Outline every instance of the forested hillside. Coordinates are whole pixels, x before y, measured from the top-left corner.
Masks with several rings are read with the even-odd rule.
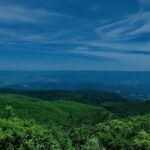
[[[139,103],[119,102],[107,102],[99,104],[99,106],[94,106],[80,103],[67,100],[67,101],[59,99],[54,101],[49,101],[36,98],[28,96],[24,96],[20,94],[2,93],[1,91],[0,98],[0,149],[27,150],[105,150],[149,150],[150,148],[150,104],[148,101]]]
[[[42,90],[38,91],[34,90],[22,90],[4,89],[0,89],[0,93],[11,93],[24,95],[33,97],[38,98],[40,99],[49,101],[62,100],[72,101],[79,102],[92,105],[99,105],[105,102],[127,102],[128,100],[120,95],[112,92],[101,91],[97,90],[84,90],[74,91],[56,90]]]
[[[0,116],[3,117],[3,113],[6,106],[12,106],[16,113],[16,116],[22,119],[34,119],[35,122],[39,124],[50,124],[52,123],[60,125],[64,127],[66,127],[77,126],[85,123],[92,124],[100,122],[105,120],[111,116],[109,112],[104,109],[100,107],[96,107],[79,103],[64,101],[58,100],[60,101],[45,101],[38,99],[30,97],[20,95],[12,94],[0,94]]]

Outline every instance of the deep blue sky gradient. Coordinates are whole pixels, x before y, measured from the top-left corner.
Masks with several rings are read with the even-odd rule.
[[[28,0],[0,0],[0,70],[118,70],[127,71],[125,70],[133,71],[138,70],[145,71],[150,70],[150,0],[73,0],[38,0],[34,1]]]

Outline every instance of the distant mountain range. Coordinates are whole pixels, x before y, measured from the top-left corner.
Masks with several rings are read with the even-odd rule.
[[[1,71],[0,74],[0,88],[8,88],[20,90],[74,90],[79,90],[83,89],[94,90],[98,90],[109,91],[117,93],[122,95],[128,98],[133,99],[145,100],[150,99],[150,72],[128,72],[106,71],[108,72],[102,71],[43,71],[45,72],[39,71],[30,72],[24,71]]]

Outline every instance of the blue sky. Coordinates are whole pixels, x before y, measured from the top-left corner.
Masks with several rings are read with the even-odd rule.
[[[28,0],[0,0],[0,70],[119,70],[124,71],[128,70],[130,71],[139,70],[150,71],[150,0],[73,0],[38,0],[34,1]]]

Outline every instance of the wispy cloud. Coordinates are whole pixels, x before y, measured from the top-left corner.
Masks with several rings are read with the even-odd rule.
[[[106,24],[103,26],[102,26],[95,28],[95,31],[99,37],[99,38],[86,42],[85,40],[85,43],[88,43],[89,46],[93,46],[101,48],[101,47],[105,47],[107,52],[107,50],[108,48],[113,49],[117,49],[124,53],[124,51],[145,51],[149,52],[150,50],[150,38],[147,37],[150,37],[150,11],[140,11],[139,13],[133,14],[114,22]],[[137,39],[140,38],[140,40]]]
[[[42,20],[40,19],[46,19],[48,17],[74,17],[72,16],[68,16],[64,14],[57,12],[52,12],[45,9],[32,8],[23,6],[22,5],[8,4],[2,3],[0,6],[0,22],[5,21],[7,21],[12,22],[10,21],[25,22],[36,23],[40,21]]]
[[[144,10],[140,9],[139,12],[132,14],[129,15],[114,21],[105,22],[105,24],[95,28],[95,33],[99,36],[96,38],[91,40],[85,41],[87,40],[84,40],[80,42],[88,47],[80,47],[73,50],[73,53],[75,53],[83,55],[89,55],[97,57],[107,57],[111,59],[118,60],[123,63],[127,63],[128,65],[139,66],[140,69],[150,67],[150,15],[150,11],[148,10]],[[144,4],[150,5],[149,1],[143,0],[144,1],[140,0],[140,7],[143,7]],[[139,64],[139,59],[141,62],[141,64]]]
[[[144,51],[146,52],[140,51],[110,51],[112,50],[108,51],[106,49],[99,51],[92,50],[85,47],[79,47],[75,49],[72,52],[72,53],[77,54],[90,56],[99,57],[100,61],[102,59],[100,58],[105,58],[105,61],[110,62],[112,62],[112,65],[115,61],[116,62],[123,64],[127,64],[126,65],[131,67],[132,68],[133,66],[141,69],[142,70],[146,68],[150,67],[149,62],[150,64],[150,60],[149,57],[150,59],[149,55],[150,57],[150,52]],[[139,62],[140,59],[140,64]],[[118,65],[119,67],[119,64]]]
[[[37,17],[39,17],[39,11],[38,13],[31,10],[27,8],[21,6],[15,5],[0,5],[0,21],[13,21],[28,22],[35,22],[37,21]],[[41,10],[40,14],[44,15],[45,12],[42,12]]]
[[[51,7],[33,7],[30,5],[19,5],[19,3],[13,4],[4,3],[0,5],[0,51],[5,50],[19,51],[37,53],[45,53],[51,55],[51,53],[60,54],[79,56],[83,56],[88,58],[93,57],[104,61],[113,62],[119,61],[121,62],[138,66],[137,64],[139,59],[142,61],[143,65],[150,64],[150,10],[147,9],[150,4],[150,0],[139,0],[139,11],[134,11],[124,16],[119,16],[117,13],[117,19],[111,17],[105,18],[106,14],[102,14],[104,17],[100,20],[95,19],[88,19],[84,18],[84,14],[80,19],[79,13],[72,12],[70,7],[66,13],[63,9],[68,7],[65,7],[59,11],[59,9],[51,9]],[[96,15],[89,15],[92,13],[96,13],[100,8],[95,5],[88,6],[92,8],[91,9],[87,17],[88,18]],[[104,11],[104,12],[113,13],[112,10],[108,11]],[[72,16],[75,15],[76,17]]]
[[[96,33],[98,33],[101,39],[102,38],[104,40],[113,41],[117,41],[128,40],[133,38],[139,34],[148,33],[150,33],[150,11],[146,12],[140,12],[136,14],[131,15],[116,22],[114,22],[110,24],[100,27],[96,28]]]

